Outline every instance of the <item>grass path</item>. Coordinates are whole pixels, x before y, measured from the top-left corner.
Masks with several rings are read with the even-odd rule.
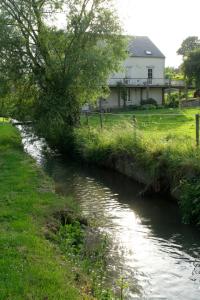
[[[0,226],[0,300],[18,300],[31,299],[40,300],[77,299],[90,299],[83,296],[75,285],[71,268],[73,267],[62,258],[60,252],[44,237],[45,223],[50,214],[55,210],[64,206],[67,200],[58,196],[53,192],[52,183],[35,164],[33,160],[27,155],[23,151],[19,134],[10,124],[6,124],[0,123]]]

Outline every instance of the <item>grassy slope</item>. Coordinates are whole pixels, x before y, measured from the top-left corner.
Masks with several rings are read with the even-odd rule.
[[[36,166],[32,159],[23,153],[18,132],[11,125],[0,123],[0,164],[1,168],[0,177],[0,278],[0,299],[10,299],[14,300],[29,299],[85,299],[74,286],[73,278],[70,264],[63,260],[58,250],[53,247],[44,237],[44,225],[47,217],[54,210],[63,206],[67,199],[63,199],[54,194],[52,190],[52,184]]]
[[[195,114],[199,112],[197,109],[187,109],[183,110],[175,109],[156,109],[158,110],[140,111],[134,111],[121,114],[110,115],[106,115],[104,123],[104,129],[100,130],[98,116],[90,116],[89,122],[91,127],[83,126],[75,131],[75,143],[78,151],[86,160],[100,163],[108,159],[112,161],[112,157],[132,157],[142,168],[146,168],[149,175],[149,180],[153,182],[157,180],[157,176],[163,175],[170,180],[170,186],[173,194],[177,187],[177,191],[181,197],[180,203],[183,213],[184,221],[188,223],[193,221],[200,224],[200,149],[195,146]],[[131,122],[132,114],[136,115],[137,121],[137,131],[134,130]],[[176,117],[177,113],[182,115]],[[151,116],[151,114],[156,114],[156,116]]]

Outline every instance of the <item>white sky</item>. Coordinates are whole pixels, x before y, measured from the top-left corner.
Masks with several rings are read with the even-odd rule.
[[[200,0],[126,0],[114,0],[116,4],[123,27],[125,29],[125,33],[132,35],[141,35],[148,36],[163,53],[166,57],[166,66],[178,66],[181,62],[181,56],[176,55],[176,51],[180,46],[183,40],[189,36],[200,36]]]

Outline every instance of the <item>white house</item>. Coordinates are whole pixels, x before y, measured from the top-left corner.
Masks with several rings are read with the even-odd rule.
[[[107,99],[103,99],[99,102],[102,108],[112,108],[121,107],[125,105],[140,105],[142,100],[146,100],[152,97],[160,106],[164,100],[164,93],[165,89],[170,87],[183,88],[184,86],[184,82],[173,82],[164,78],[165,58],[163,54],[153,43],[148,37],[142,36],[130,37],[129,45],[127,50],[128,54],[128,58],[124,61],[121,73],[113,74],[112,75],[109,80],[110,95]],[[125,88],[127,94],[125,102],[121,90]]]

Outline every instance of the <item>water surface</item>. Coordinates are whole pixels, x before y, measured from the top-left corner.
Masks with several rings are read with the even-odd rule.
[[[114,286],[120,275],[124,276],[129,286],[126,299],[177,299],[196,300],[200,299],[200,232],[194,227],[182,224],[179,210],[175,202],[169,199],[164,199],[163,197],[143,198],[139,196],[142,186],[117,173],[92,167],[65,160],[59,156],[44,154],[42,150],[46,143],[42,140],[34,139],[22,130],[23,141],[26,151],[33,156],[36,160],[55,181],[57,191],[63,194],[71,195],[79,202],[81,209],[86,216],[97,220],[101,229],[108,234],[111,242],[110,257],[110,276]]]

